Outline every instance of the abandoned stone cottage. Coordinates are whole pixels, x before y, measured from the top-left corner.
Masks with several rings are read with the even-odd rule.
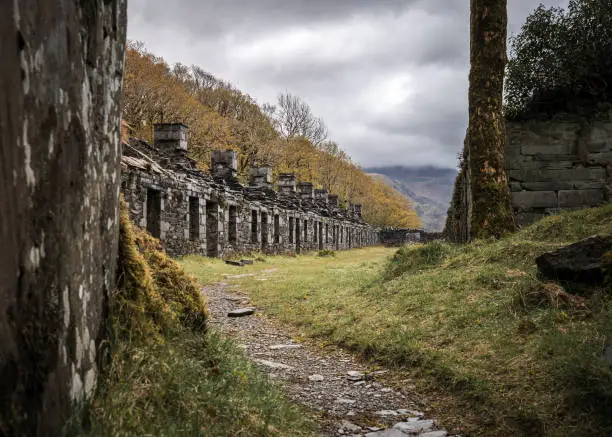
[[[338,204],[338,196],[314,188],[311,182],[296,183],[296,174],[279,174],[277,180],[278,191],[272,187],[272,169],[265,167],[251,167],[249,187],[240,184],[237,179],[237,153],[232,150],[216,150],[212,152],[211,175],[198,170],[195,161],[187,156],[187,126],[181,123],[165,123],[154,125],[154,145],[134,139],[124,143],[122,162],[122,190],[132,221],[161,240],[168,253],[175,256],[195,253],[211,257],[219,257],[261,251],[267,253],[296,253],[325,249],[341,250],[378,244],[378,228],[363,222],[360,205],[349,204],[348,210]]]

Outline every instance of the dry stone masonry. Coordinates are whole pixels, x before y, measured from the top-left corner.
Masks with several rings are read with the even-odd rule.
[[[571,209],[595,206],[610,201],[612,186],[612,114],[606,113],[589,120],[576,115],[562,114],[548,120],[513,121],[508,123],[508,139],[505,156],[514,207],[519,224],[523,225],[563,209]]]
[[[315,189],[311,182],[297,182],[294,174],[282,173],[277,176],[277,190],[273,189],[271,168],[251,168],[249,186],[244,186],[237,181],[237,153],[232,150],[213,150],[210,174],[197,170],[195,161],[187,156],[187,126],[181,123],[167,123],[154,126],[154,146],[134,138],[124,145],[122,163],[122,189],[133,221],[161,240],[170,255],[179,256],[192,253],[212,257],[224,257],[261,251],[272,254],[293,253],[327,249],[340,250],[375,245],[379,242],[379,229],[364,222],[361,215],[361,205],[349,205],[348,210],[339,206],[337,195],[328,194],[326,190]]]

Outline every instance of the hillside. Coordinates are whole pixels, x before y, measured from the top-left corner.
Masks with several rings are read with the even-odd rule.
[[[324,188],[340,197],[341,204],[361,204],[364,219],[371,224],[382,226],[417,227],[420,222],[409,201],[397,191],[362,171],[338,145],[327,137],[322,120],[315,118],[306,104],[297,97],[288,95],[279,97],[278,108],[272,105],[260,105],[249,95],[237,89],[231,84],[215,77],[198,66],[168,65],[163,59],[147,51],[142,44],[131,42],[126,53],[126,67],[124,88],[123,117],[132,130],[131,135],[151,142],[153,125],[162,122],[183,122],[189,126],[189,154],[205,171],[211,158],[211,151],[217,149],[232,149],[238,152],[238,175],[241,182],[247,182],[250,165],[273,167],[273,178],[283,172],[294,172],[299,182],[313,182],[316,188]],[[290,121],[291,109],[301,111]],[[287,129],[287,124],[297,123],[296,129]],[[311,136],[313,125],[318,137]]]
[[[457,173],[455,169],[447,169],[431,167],[397,167],[388,167],[366,168],[366,172],[384,182],[408,198],[422,223],[424,229],[428,231],[441,231],[444,227],[445,220],[451,197],[454,180]]]

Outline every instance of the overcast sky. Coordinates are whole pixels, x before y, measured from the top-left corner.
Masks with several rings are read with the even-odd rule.
[[[274,103],[279,92],[287,91],[303,98],[328,125],[331,137],[360,164],[367,167],[393,165],[455,167],[457,153],[461,150],[467,122],[467,95],[469,59],[469,0],[172,0],[129,0],[128,38],[144,42],[147,49],[171,63],[196,64],[223,80],[229,81],[261,103]],[[527,16],[540,2],[536,0],[509,0],[509,32],[517,32]],[[543,0],[544,5],[565,5],[567,0]]]

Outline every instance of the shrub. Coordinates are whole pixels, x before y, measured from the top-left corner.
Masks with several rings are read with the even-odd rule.
[[[510,39],[510,57],[507,69],[506,92],[506,114],[511,118],[537,113],[570,112],[591,112],[603,104],[612,103],[612,96],[608,90],[612,80],[612,4],[607,0],[570,0],[567,10],[555,7],[547,8],[541,5],[529,15],[519,34]]]
[[[324,250],[320,250],[317,255],[320,257],[328,257],[330,256],[335,257],[336,255],[335,251],[331,249],[322,249]]]

